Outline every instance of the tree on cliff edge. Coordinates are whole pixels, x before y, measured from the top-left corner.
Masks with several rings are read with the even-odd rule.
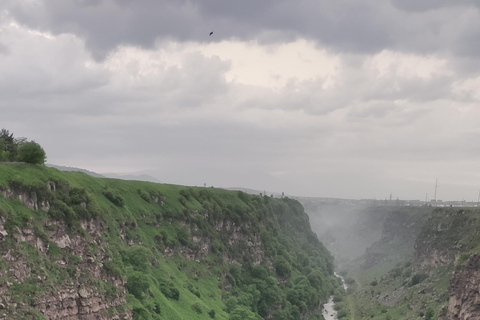
[[[24,162],[34,164],[44,164],[46,159],[46,154],[43,148],[39,144],[34,141],[29,141],[31,142],[26,142],[20,145],[18,149],[18,154],[17,161]]]
[[[28,142],[26,138],[15,138],[13,133],[8,132],[10,131],[4,128],[0,130],[0,162],[3,161],[12,162],[17,161],[29,163],[34,164],[44,164],[46,159],[46,154],[43,148],[39,144],[34,141]]]
[[[15,140],[12,133],[5,129],[1,129],[0,132],[0,161],[12,161],[15,157],[16,147]]]

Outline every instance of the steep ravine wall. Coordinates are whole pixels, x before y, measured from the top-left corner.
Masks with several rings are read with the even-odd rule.
[[[197,188],[93,178],[77,173],[60,173],[53,169],[26,165],[0,167],[0,319],[63,319],[67,320],[140,319],[210,319],[214,314],[216,319],[227,319],[235,312],[250,316],[259,314],[266,319],[277,317],[303,319],[315,313],[321,304],[337,286],[333,272],[333,258],[312,232],[302,206],[295,200],[255,196],[211,188]],[[225,304],[229,301],[236,301],[231,308]]]
[[[449,301],[446,316],[438,319],[445,320],[467,320],[480,319],[480,257],[477,253],[470,256],[467,262],[456,270],[452,278],[449,293]]]
[[[478,233],[475,229],[477,225],[477,212],[471,209],[455,208],[437,208],[424,224],[420,233],[415,242],[415,253],[414,264],[418,267],[428,271],[438,267],[447,265],[454,262],[459,254],[468,250],[477,245],[477,240],[473,237]]]
[[[64,222],[45,220],[41,228],[46,232],[41,234],[34,225],[28,225],[22,228],[15,228],[8,239],[9,234],[5,229],[5,219],[0,217],[0,240],[8,249],[2,257],[4,265],[0,273],[0,319],[23,319],[27,316],[34,318],[33,310],[37,311],[46,318],[52,320],[98,320],[115,319],[128,320],[132,319],[132,312],[126,305],[126,279],[109,275],[104,271],[103,262],[110,260],[105,253],[109,245],[103,241],[102,236],[107,230],[105,222],[100,219],[94,219],[81,221],[81,226],[88,234],[77,234],[72,236]],[[215,224],[215,230],[224,234],[230,246],[246,243],[244,254],[251,257],[255,266],[263,262],[272,265],[261,248],[261,242],[258,236],[249,236],[242,233],[242,227],[229,220],[221,220]],[[29,256],[23,255],[20,248],[26,246],[36,249],[43,258],[50,260],[60,268],[67,269],[72,278],[69,283],[48,285],[48,278],[41,270],[44,266],[35,265]],[[18,199],[28,209],[48,212],[50,205],[49,201],[38,197],[36,192],[23,187],[0,190],[6,200]],[[186,247],[178,247],[166,245],[163,254],[168,259],[178,253],[187,259],[196,260],[206,257],[210,251],[211,239],[193,236],[192,240],[197,246],[196,250]],[[40,298],[33,298],[26,301],[17,302],[18,298],[13,292],[16,286],[22,286],[30,281],[36,286],[31,290],[40,291],[39,287],[45,286]],[[70,261],[66,259],[57,259],[48,254],[51,246],[67,250],[75,258]],[[114,295],[107,293],[92,280],[100,280],[116,288]],[[142,245],[141,242],[126,238],[125,231],[120,229],[120,238],[128,245]],[[223,259],[230,264],[240,262],[225,253]],[[47,182],[48,190],[56,191],[56,182]],[[180,225],[187,226],[186,221],[179,221]]]
[[[383,207],[382,225],[379,228],[380,238],[367,247],[364,254],[344,267],[349,273],[361,273],[375,268],[386,272],[399,263],[403,263],[413,257],[415,240],[418,235],[421,231],[423,224],[430,214],[433,209],[428,207]],[[376,272],[372,275],[379,277],[383,275]],[[380,211],[380,206],[374,209]]]
[[[106,230],[100,221],[83,221],[83,227],[88,233],[89,237],[69,236],[63,223],[53,221],[45,222],[44,228],[47,232],[42,237],[38,237],[33,226],[27,226],[23,228],[16,228],[10,239],[6,239],[7,233],[3,231],[4,237],[0,241],[9,241],[7,252],[2,255],[4,265],[0,272],[0,319],[24,319],[33,308],[48,319],[76,320],[131,319],[131,311],[120,308],[126,303],[125,279],[109,275],[102,269],[103,262],[109,259],[105,256],[105,249],[109,245],[101,242],[100,234]],[[53,267],[42,263],[31,254],[24,254],[31,248],[37,250],[38,254],[50,260],[61,269],[66,270],[71,277],[70,281],[62,284],[56,282],[52,283],[43,268]],[[53,246],[70,251],[71,260],[48,257],[48,252]],[[96,283],[92,283],[91,279],[97,279],[115,288],[115,293],[106,294]],[[5,220],[0,219],[0,230],[4,230]],[[91,249],[92,244],[99,248],[94,254]],[[35,291],[42,291],[40,299]],[[24,297],[31,293],[31,299]]]
[[[473,320],[480,319],[480,256],[474,253],[480,244],[480,213],[478,209],[464,208],[437,208],[423,225],[422,229],[415,242],[415,252],[413,263],[417,271],[432,274],[441,268],[445,268],[452,271],[444,277],[449,277],[448,300],[438,315],[438,320]]]

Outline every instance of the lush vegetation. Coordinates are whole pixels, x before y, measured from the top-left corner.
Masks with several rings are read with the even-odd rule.
[[[29,141],[25,138],[15,138],[12,133],[5,129],[0,129],[0,162],[13,162],[17,161],[20,162],[24,162],[32,164],[44,164],[46,160],[46,154],[43,148],[39,144],[34,141]]]
[[[3,221],[8,237],[0,243],[0,257],[14,247],[31,270],[31,277],[6,292],[32,313],[36,302],[65,284],[78,282],[91,284],[106,296],[112,298],[121,295],[121,290],[113,285],[110,279],[123,279],[127,293],[127,306],[135,319],[254,319],[269,318],[281,320],[295,320],[308,313],[316,320],[321,310],[321,305],[339,286],[338,279],[333,276],[333,258],[310,229],[308,217],[299,202],[287,198],[279,199],[211,188],[193,188],[144,182],[94,178],[78,172],[62,172],[41,166],[23,165],[0,165],[0,191],[6,190],[36,197],[38,203],[48,203],[48,208],[30,210],[17,198],[0,196],[0,217]],[[84,238],[90,257],[102,256],[101,267],[102,278],[95,277],[85,266],[85,257],[78,256],[68,247],[60,248],[48,238],[62,224],[70,237]],[[18,243],[15,234],[26,228],[33,229],[36,237],[50,244],[44,254],[26,242]],[[102,231],[92,234],[84,228],[87,221],[103,226]],[[0,270],[9,263],[0,259]],[[110,311],[114,314],[121,312],[118,308]],[[7,275],[3,281],[10,281]]]

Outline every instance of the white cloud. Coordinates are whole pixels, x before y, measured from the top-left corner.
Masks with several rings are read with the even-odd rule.
[[[232,62],[231,68],[226,75],[227,80],[232,82],[249,85],[265,87],[280,90],[290,82],[295,81],[303,81],[318,78],[324,78],[325,82],[321,88],[326,88],[331,85],[332,78],[335,76],[336,70],[339,66],[339,58],[316,46],[312,41],[298,40],[297,41],[284,44],[268,45],[260,45],[256,42],[239,42],[225,41],[202,46],[201,51],[208,56],[217,56],[224,60],[228,60]]]
[[[51,30],[33,23],[14,22],[13,14],[4,14],[0,27],[0,126],[39,142],[47,151],[49,162],[101,171],[129,172],[143,170],[154,172],[163,181],[196,185],[241,186],[321,196],[382,198],[393,191],[401,198],[423,198],[425,184],[436,177],[448,184],[474,185],[479,177],[473,173],[480,154],[475,144],[479,135],[480,111],[477,106],[480,95],[480,79],[478,70],[467,70],[466,65],[474,66],[472,60],[456,57],[452,50],[406,50],[407,45],[401,41],[377,50],[342,50],[310,36],[300,37],[299,29],[291,28],[296,35],[284,42],[284,35],[269,43],[250,37],[223,37],[221,41],[181,41],[149,35],[150,45],[138,45],[128,36],[105,43],[106,53],[102,60],[92,58],[92,31],[77,21],[65,18]],[[391,29],[399,15],[412,14],[412,26],[420,29],[422,14],[426,14],[430,29],[418,33],[416,41],[436,42],[444,36],[448,45],[474,23],[471,19],[445,36],[444,6],[421,14],[397,12]],[[106,1],[83,3],[82,11],[107,12],[114,3]],[[41,21],[53,13],[46,3],[41,4]],[[69,2],[57,10],[72,13],[73,4]],[[130,17],[138,15],[123,6],[120,11]],[[459,196],[452,187],[445,195]],[[184,14],[195,10],[191,7],[182,9]],[[378,10],[395,10],[385,5]],[[356,11],[343,1],[343,7]],[[15,20],[26,20],[17,13]],[[405,35],[391,34],[395,39]]]

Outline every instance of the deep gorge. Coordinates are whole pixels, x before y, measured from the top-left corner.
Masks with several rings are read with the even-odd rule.
[[[311,230],[308,217],[298,201],[286,198],[281,199],[211,188],[198,188],[111,179],[94,178],[78,172],[62,172],[41,166],[21,164],[0,167],[0,319],[261,319],[320,319],[322,305],[340,284],[333,272],[333,258]]]

